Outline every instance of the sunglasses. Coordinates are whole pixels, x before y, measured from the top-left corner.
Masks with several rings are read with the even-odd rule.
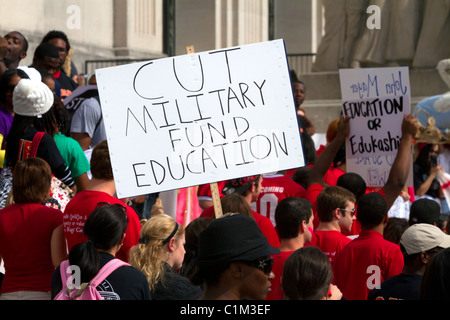
[[[356,209],[348,210],[350,209],[338,209],[342,212],[350,212],[350,215],[353,217],[355,215]]]
[[[250,266],[255,267],[263,271],[266,275],[270,275],[270,274],[272,271],[274,259],[270,257],[266,257],[268,258],[261,258],[253,261],[247,262],[244,263]]]

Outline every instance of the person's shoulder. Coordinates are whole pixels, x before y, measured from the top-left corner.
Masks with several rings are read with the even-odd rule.
[[[283,262],[295,251],[280,251],[280,253],[272,255],[271,256],[274,260],[274,262]]]
[[[254,218],[258,225],[262,224],[266,224],[270,223],[273,227],[273,225],[270,219],[267,217],[253,210],[252,209],[252,213]]]
[[[200,215],[200,217],[205,218],[203,217],[210,218],[214,218],[214,206],[210,206],[210,207],[205,208]]]
[[[324,189],[324,185],[318,183],[314,183],[310,185],[309,185],[307,189],[306,190],[307,193],[319,192],[323,190]]]
[[[98,109],[100,109],[100,104],[97,98],[93,97],[89,98],[86,98],[80,105],[75,112],[75,114],[80,112],[82,111],[86,112],[87,111],[94,111]]]
[[[279,180],[283,181],[281,182],[290,188],[288,189],[298,190],[302,190],[300,191],[306,192],[306,191],[303,186],[296,182],[291,178],[286,176],[282,176],[282,179]]]
[[[57,140],[63,141],[65,143],[69,143],[71,144],[75,142],[75,143],[79,143],[76,140],[60,132],[59,132],[54,135],[54,139]]]
[[[134,278],[135,279],[141,281],[147,281],[147,279],[143,273],[134,267],[130,265],[126,265],[119,267],[116,271],[128,279]]]
[[[69,211],[73,208],[77,208],[78,209],[80,205],[84,208],[86,208],[90,207],[93,202],[98,203],[98,202],[102,202],[104,198],[103,195],[104,193],[99,191],[87,190],[82,190],[84,191],[77,192],[74,197],[70,200],[66,206],[65,212]]]
[[[4,210],[8,209],[9,210],[33,211],[34,212],[41,214],[58,215],[62,215],[61,211],[55,208],[47,206],[42,204],[34,203],[26,203],[24,204],[17,204],[13,206],[8,206],[3,209]]]
[[[402,255],[400,246],[397,244],[383,238],[383,244],[385,248],[396,253],[400,253]]]
[[[61,215],[63,214],[61,210],[51,207],[44,205],[40,205],[39,208],[40,211],[45,212],[52,215]]]
[[[385,280],[381,283],[379,288],[374,289],[370,292],[368,296],[368,300],[400,300],[405,299],[409,300],[412,299],[416,300],[418,296],[418,290],[422,277],[421,275],[409,275],[401,273]]]

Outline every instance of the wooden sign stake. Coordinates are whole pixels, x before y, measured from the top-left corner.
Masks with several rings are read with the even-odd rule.
[[[211,192],[213,201],[215,216],[215,218],[219,218],[223,216],[222,208],[221,206],[220,195],[217,182],[215,182],[210,184]],[[186,47],[187,53],[190,54],[195,53],[195,50],[193,45]]]

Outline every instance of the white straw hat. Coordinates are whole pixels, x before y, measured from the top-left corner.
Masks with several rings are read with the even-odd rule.
[[[25,79],[21,79],[15,88],[13,94],[13,105],[15,113],[24,116],[39,116],[45,114],[52,107],[54,100],[54,95],[47,85],[40,81]]]

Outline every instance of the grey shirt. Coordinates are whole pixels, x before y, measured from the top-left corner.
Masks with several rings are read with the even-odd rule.
[[[99,102],[96,98],[91,98],[85,100],[75,112],[72,117],[71,124],[71,133],[87,133],[92,140],[91,143],[90,148],[94,148],[97,144],[105,140],[106,140],[106,135],[105,126],[103,121],[102,112]]]

